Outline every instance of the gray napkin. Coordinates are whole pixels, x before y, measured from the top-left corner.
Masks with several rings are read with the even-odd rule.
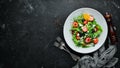
[[[74,67],[71,68],[102,68],[100,67],[105,68],[109,68],[114,67],[117,62],[118,62],[118,58],[113,57],[115,54],[117,50],[116,45],[109,45],[109,47],[106,51],[104,46],[103,46],[97,51],[93,53],[93,57],[88,55],[83,56],[77,63]]]

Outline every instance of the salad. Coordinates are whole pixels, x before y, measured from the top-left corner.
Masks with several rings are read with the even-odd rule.
[[[94,17],[91,15],[87,13],[84,13],[80,15],[79,16],[74,18],[74,20],[72,24],[71,30],[70,30],[72,35],[72,39],[76,46],[86,48],[95,46],[95,43],[96,45],[99,41],[99,38],[98,38],[102,32],[102,29],[100,25],[98,24],[97,23]]]

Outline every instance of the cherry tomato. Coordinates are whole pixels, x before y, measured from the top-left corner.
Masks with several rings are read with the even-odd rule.
[[[76,36],[76,39],[79,40],[80,40],[80,36]]]
[[[90,16],[89,21],[93,21],[94,19],[94,17],[92,16]]]
[[[76,28],[78,27],[78,23],[77,22],[73,22],[73,27]]]
[[[82,28],[83,32],[87,32],[88,30],[86,26],[83,26]]]
[[[87,24],[89,22],[86,20],[82,23]]]
[[[98,43],[98,38],[94,38],[96,39],[93,39],[93,43],[96,44]]]
[[[89,37],[88,36],[85,40],[86,43],[90,43],[91,42],[91,38]]]

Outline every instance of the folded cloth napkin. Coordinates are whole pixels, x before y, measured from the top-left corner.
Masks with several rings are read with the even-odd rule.
[[[93,56],[86,55],[81,58],[74,67],[71,68],[102,68],[100,67],[105,68],[109,68],[114,67],[117,62],[118,62],[118,58],[113,57],[115,54],[117,50],[116,45],[109,45],[109,48],[105,50],[105,47],[103,46],[97,51],[93,53]]]

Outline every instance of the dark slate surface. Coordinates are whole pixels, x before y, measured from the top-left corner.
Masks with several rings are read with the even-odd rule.
[[[117,33],[119,41],[120,43],[120,27],[119,29],[120,23],[120,1],[110,0],[100,0],[102,1],[94,0],[0,0],[0,64],[1,68],[70,68],[76,64],[77,63],[73,61],[69,54],[54,47],[53,44],[54,41],[57,36],[61,36],[63,39],[63,34],[62,30],[64,22],[68,15],[73,11],[79,8],[84,7],[88,7],[93,8],[97,10],[103,14],[107,11],[109,11],[113,16],[113,20],[114,24],[117,28]],[[116,56],[116,57],[120,58],[120,45],[118,45],[118,50]],[[116,68],[120,68],[120,61],[116,66]]]

